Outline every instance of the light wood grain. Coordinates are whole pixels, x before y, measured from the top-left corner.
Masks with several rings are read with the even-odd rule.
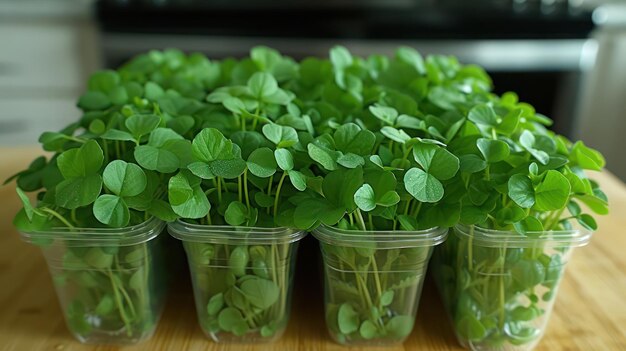
[[[302,350],[313,351],[352,350],[333,343],[327,336],[323,318],[323,300],[318,269],[317,245],[312,237],[305,238],[300,248],[291,320],[284,337],[276,344],[256,345],[229,345],[217,344],[204,337],[197,322],[190,283],[186,272],[179,274],[169,296],[165,312],[154,337],[148,341],[133,347],[97,346],[83,345],[74,340],[66,329],[44,259],[38,249],[21,241],[11,224],[12,217],[20,206],[12,185],[0,187],[0,348],[7,350],[226,350]],[[588,246],[577,250],[569,264],[548,329],[537,350],[626,350],[626,252],[626,186],[610,174],[605,173],[596,176],[610,197],[611,215],[599,218],[600,228]],[[409,339],[401,346],[385,348],[368,348],[368,350],[460,350],[432,282],[429,278],[425,285],[415,329]],[[38,152],[35,148],[4,149],[0,149],[0,180],[25,167]]]

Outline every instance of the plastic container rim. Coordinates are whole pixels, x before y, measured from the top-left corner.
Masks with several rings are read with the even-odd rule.
[[[426,247],[435,246],[444,242],[447,236],[448,228],[435,227],[429,229],[414,231],[375,231],[345,230],[323,225],[312,231],[313,236],[321,242],[337,246],[362,247],[368,243],[372,243],[383,244],[383,247],[388,249],[395,248]]]
[[[458,224],[453,228],[456,235],[472,239],[473,244],[488,247],[503,247],[516,248],[535,247],[539,245],[549,245],[555,247],[580,247],[585,245],[589,242],[593,232],[583,228],[579,228],[567,230],[530,231],[525,236],[513,230],[503,230],[489,229],[471,225]]]
[[[57,244],[63,243],[63,245],[76,247],[83,246],[91,247],[96,246],[129,246],[144,243],[153,239],[159,235],[165,226],[165,222],[155,217],[152,217],[147,220],[139,224],[131,226],[119,228],[81,228],[55,227],[47,230],[39,231],[20,231],[20,236],[22,240],[29,243],[33,243],[39,239],[52,239]]]
[[[306,231],[282,227],[271,228],[259,227],[236,226],[220,225],[203,225],[188,223],[179,219],[174,222],[168,223],[168,230],[171,236],[182,241],[224,244],[235,244],[239,243],[248,244],[259,244],[257,245],[277,243],[282,244],[292,243],[301,240],[307,233]]]

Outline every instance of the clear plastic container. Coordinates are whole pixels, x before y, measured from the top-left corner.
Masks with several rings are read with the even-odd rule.
[[[154,217],[139,225],[116,229],[104,228],[55,228],[47,231],[21,232],[22,239],[41,247],[48,264],[60,303],[70,332],[81,342],[101,344],[133,344],[149,338],[154,332],[164,306],[164,300],[167,284],[162,241],[166,236],[160,235],[166,224]]]
[[[269,342],[276,340],[283,334],[289,318],[293,280],[298,241],[305,236],[306,232],[283,228],[268,228],[198,225],[177,221],[168,225],[170,234],[183,242],[190,268],[199,322],[206,336],[217,342],[235,342],[246,343]]]
[[[325,310],[327,327],[332,338],[338,343],[348,345],[385,345],[403,342],[412,331],[428,262],[434,246],[443,242],[447,235],[447,229],[440,228],[418,231],[351,231],[324,226],[314,230],[313,235],[319,240],[324,263],[325,297]]]
[[[513,231],[488,230],[473,226],[457,225],[446,242],[434,251],[432,263],[432,272],[453,325],[458,340],[462,346],[475,350],[531,350],[536,346],[545,330],[565,268],[573,248],[587,244],[592,232],[581,230],[532,232],[525,236]]]

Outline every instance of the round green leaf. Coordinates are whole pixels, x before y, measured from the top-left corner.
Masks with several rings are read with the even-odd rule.
[[[359,329],[359,332],[362,337],[367,340],[374,338],[377,334],[377,328],[375,324],[373,322],[369,320],[364,320]]]
[[[413,154],[416,161],[429,174],[440,180],[444,180],[452,178],[457,172],[460,166],[459,159],[443,147],[426,141],[422,140],[413,147]]]
[[[97,198],[93,206],[93,214],[101,223],[118,228],[124,227],[128,225],[130,218],[129,210],[126,204],[122,198],[118,196],[109,194],[104,194]]]
[[[277,165],[276,161],[274,157],[274,153],[268,147],[263,147],[253,151],[248,158],[247,165],[250,172],[256,176],[262,178],[267,178],[275,174]]]
[[[474,154],[467,154],[459,157],[460,165],[460,172],[473,173],[480,172],[486,168],[487,164],[483,159],[478,156]]]
[[[482,104],[474,107],[469,111],[468,118],[471,121],[477,124],[495,127],[498,123],[498,117],[492,107],[488,105]]]
[[[531,232],[543,232],[544,228],[542,223],[535,217],[529,216],[518,222],[514,223],[514,227],[517,232],[525,235]]]
[[[224,304],[224,298],[222,293],[219,293],[212,296],[207,304],[207,312],[210,316],[214,316],[218,314],[218,313],[222,308]]]
[[[220,328],[226,331],[233,331],[242,328],[242,324],[247,326],[247,324],[241,313],[235,308],[231,307],[227,307],[220,312],[218,318],[218,323]]]
[[[292,170],[294,166],[294,162],[293,157],[290,151],[286,149],[276,149],[274,152],[274,156],[277,163],[279,167],[283,170],[288,171]]]
[[[386,306],[390,305],[393,301],[394,297],[394,292],[393,290],[389,290],[382,294],[382,295],[380,298],[380,305],[382,306]]]
[[[459,334],[465,337],[469,340],[482,340],[487,334],[487,330],[473,314],[473,312],[464,315],[456,322],[456,329],[458,330]]]
[[[365,161],[363,157],[352,153],[348,153],[346,154],[341,155],[336,159],[337,163],[347,168],[354,168],[365,165]]]
[[[102,248],[98,247],[88,248],[83,257],[84,262],[90,266],[99,269],[104,269],[109,267],[112,265],[114,256],[112,254],[105,252]]]
[[[393,317],[387,322],[386,327],[387,332],[391,337],[398,338],[404,338],[408,336],[411,332],[413,328],[414,320],[414,316],[398,315]]]
[[[100,193],[102,188],[102,177],[98,174],[67,179],[56,185],[55,192],[55,203],[63,208],[72,209],[88,205],[94,202]]]
[[[385,106],[377,105],[369,106],[369,110],[374,116],[382,121],[386,124],[390,125],[394,125],[395,120],[398,116],[398,112],[394,108]]]
[[[247,164],[243,159],[239,158],[234,158],[232,159],[222,159],[213,161],[209,163],[210,170],[215,176],[222,177],[228,179],[233,179],[238,177],[243,174],[246,168]]]
[[[106,93],[114,89],[120,82],[120,78],[118,73],[112,70],[102,70],[94,73],[89,77],[88,82],[88,89],[91,91],[98,91]]]
[[[549,211],[558,210],[566,206],[569,199],[571,187],[569,182],[565,176],[556,170],[549,170],[543,180],[535,189],[535,203],[534,208],[540,211]]]
[[[229,96],[222,101],[222,103],[226,109],[236,114],[240,114],[245,111],[247,111],[246,106],[242,100],[238,98]]]
[[[223,134],[218,130],[214,128],[205,128],[197,134],[192,143],[192,150],[195,157],[204,162],[209,162],[220,159],[229,159],[234,157],[233,150],[233,146],[231,141],[225,138]]]
[[[121,197],[138,195],[146,188],[147,182],[146,176],[143,170],[138,165],[121,160],[115,160],[107,165],[103,173],[103,180],[106,187],[115,194]]]
[[[511,275],[514,281],[518,283],[522,288],[531,288],[540,283],[544,281],[545,275],[545,268],[543,264],[539,261],[535,259],[519,260],[511,269]]]
[[[401,129],[397,129],[389,126],[383,126],[380,131],[383,135],[389,139],[399,143],[403,144],[410,140],[411,138],[408,134]]]
[[[211,170],[209,164],[202,162],[194,162],[190,164],[187,167],[193,174],[203,179],[211,179],[215,178],[215,176]]]
[[[258,278],[254,279],[248,279],[241,284],[241,288],[248,300],[252,305],[262,309],[266,309],[272,306],[278,301],[280,290],[274,281]]]
[[[156,83],[150,81],[145,84],[144,89],[144,93],[146,98],[150,100],[155,101],[164,95],[165,92],[164,92],[163,88]]]
[[[368,130],[363,129],[354,123],[347,123],[342,125],[334,132],[333,137],[337,150],[346,153],[350,153],[361,156],[366,156],[370,155],[376,141],[376,137],[375,134]]]
[[[229,225],[236,226],[243,224],[246,220],[248,216],[248,212],[247,208],[242,202],[234,201],[229,204],[225,212],[224,217],[226,221]]]
[[[247,83],[248,88],[253,96],[258,99],[261,100],[277,92],[278,90],[278,85],[276,80],[271,74],[264,72],[257,72],[251,76]]]
[[[128,129],[133,136],[138,140],[141,136],[146,135],[153,131],[159,126],[161,119],[160,117],[155,115],[149,114],[138,114],[130,116],[126,121],[125,124]]]
[[[79,98],[78,105],[81,108],[85,110],[102,110],[107,108],[112,104],[108,96],[102,92],[96,91],[88,91]]]
[[[79,148],[69,149],[58,156],[57,161],[57,165],[64,178],[68,179],[70,178],[81,177],[89,175],[97,174],[99,171],[104,159],[103,151],[99,145],[95,140],[89,140]]]
[[[477,139],[477,146],[484,158],[487,162],[492,163],[498,162],[504,160],[508,157],[510,153],[510,149],[508,144],[502,141],[483,138]]]
[[[388,207],[392,206],[396,204],[401,200],[400,197],[397,192],[392,190],[393,191],[389,191],[384,194],[376,201],[377,205]]]
[[[443,197],[444,193],[443,185],[433,176],[418,168],[411,168],[406,173],[404,177],[404,184],[405,188],[413,197],[422,202],[437,202]]]
[[[296,131],[293,127],[283,126],[276,124],[265,124],[262,129],[262,131],[266,138],[272,142],[279,147],[290,147],[298,142],[298,136]]]
[[[587,214],[581,214],[577,219],[580,224],[585,228],[593,231],[597,229],[597,224],[595,220],[591,215]]]
[[[350,304],[345,303],[340,306],[337,317],[338,324],[340,332],[344,334],[349,334],[358,330],[360,325],[359,320],[358,314]]]
[[[337,162],[336,162],[339,156],[339,153],[333,150],[330,150],[314,143],[309,143],[307,146],[309,156],[315,161],[319,163],[324,169],[331,171],[336,170],[338,167]]]
[[[207,197],[200,186],[200,179],[192,175],[188,175],[182,172],[170,178],[168,185],[168,198],[174,212],[178,215],[184,218],[200,218],[207,215],[211,207]]]
[[[515,174],[509,179],[508,184],[508,194],[511,199],[518,205],[523,208],[531,208],[535,203],[535,193],[532,182],[526,175],[520,174]]]
[[[356,204],[361,210],[365,211],[369,211],[373,210],[376,206],[376,201],[374,191],[372,187],[368,184],[364,184],[354,193],[354,200]]]
[[[135,148],[134,155],[139,165],[148,170],[154,170],[163,173],[172,173],[178,169],[180,162],[177,156],[171,152],[167,150],[148,145],[140,145]]]
[[[290,181],[295,188],[300,191],[304,191],[305,190],[307,186],[306,181],[307,179],[305,175],[300,172],[293,170],[289,170],[288,174]]]

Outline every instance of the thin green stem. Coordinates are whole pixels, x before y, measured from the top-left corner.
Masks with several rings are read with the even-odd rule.
[[[117,159],[121,159],[121,154],[120,150],[119,141],[115,141],[115,150]]]
[[[279,181],[276,192],[275,196],[273,214],[275,220],[278,212],[278,206],[280,197],[280,193],[284,180],[287,175],[287,171],[284,171]]]
[[[242,182],[241,175],[237,177],[237,181],[238,197],[239,202],[243,202],[242,187]]]
[[[547,230],[552,230],[556,229],[555,227],[557,226],[560,221],[560,218],[566,207],[564,207],[557,211],[556,212],[550,225],[545,228]]]
[[[44,207],[40,209],[42,210],[42,211],[51,215],[57,218],[58,219],[69,228],[73,230],[75,227],[61,215],[57,212],[49,208],[45,207]]]
[[[250,204],[248,187],[247,174],[247,168],[244,172],[243,177],[244,194],[245,194],[246,205],[248,209],[248,213],[250,210]]]
[[[271,196],[272,187],[273,185],[273,181],[274,175],[272,175],[271,177],[270,175],[269,182],[267,191],[267,195],[270,196]],[[270,212],[270,207],[267,207],[266,210],[266,212],[269,216]]]
[[[256,130],[258,119],[260,111],[260,102],[256,109],[254,114],[258,118],[254,118],[252,124],[252,130]]]
[[[223,177],[219,177],[219,178],[221,181],[222,182],[224,191],[227,193],[229,192],[227,184],[224,178]]]
[[[505,243],[501,253],[502,261],[501,271],[499,277],[499,299],[500,317],[499,322],[500,326],[500,330],[503,330],[505,321],[505,293],[504,282],[506,258],[506,243]]]
[[[218,200],[221,204],[222,200],[222,196],[221,181],[219,176],[217,179],[217,184]]]
[[[70,212],[70,216],[73,223],[78,223],[76,215],[76,209],[72,209]]]
[[[471,272],[473,268],[473,240],[474,230],[475,228],[473,224],[470,228],[469,237],[467,242],[468,248],[468,270]]]
[[[362,214],[360,210],[360,209],[357,208],[356,211],[355,210],[357,220],[362,230],[365,231],[367,230]]]
[[[419,213],[421,209],[422,203],[423,202],[418,202],[418,203],[415,209],[412,213],[412,217],[417,217],[417,216]]]
[[[62,138],[72,141],[73,141],[84,144],[85,143],[88,141],[86,139],[82,139],[77,137],[65,135],[63,135]]]
[[[103,140],[102,144],[103,148],[104,160],[104,164],[108,164],[109,163],[109,159],[108,142],[105,140]]]
[[[113,273],[110,268],[107,268],[107,274],[110,280],[111,285],[113,290],[116,304],[121,318],[125,326],[126,330],[126,334],[130,337],[132,333],[130,326],[130,322],[128,317],[125,312],[117,286],[117,285],[113,276]]]
[[[381,299],[382,293],[381,283],[380,281],[378,267],[376,260],[375,255],[371,255],[371,261],[374,271],[374,278],[378,296],[379,300]]]

